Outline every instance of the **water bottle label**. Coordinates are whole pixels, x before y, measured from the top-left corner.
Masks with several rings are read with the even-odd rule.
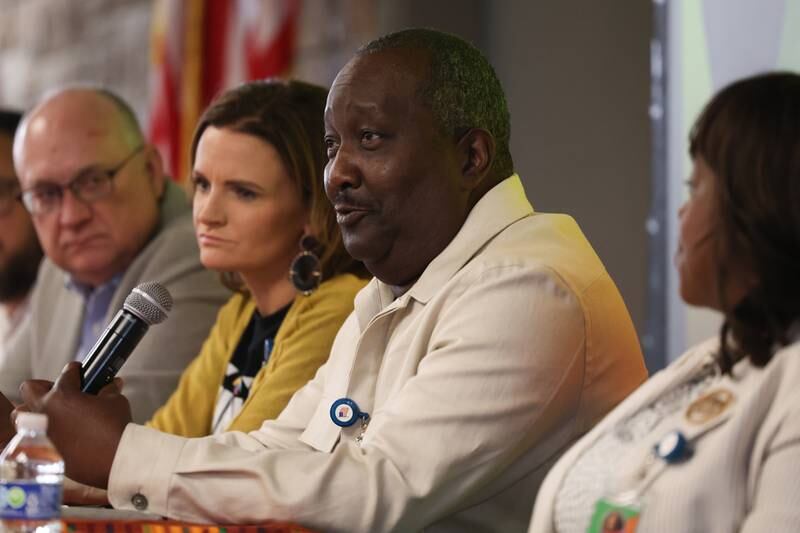
[[[60,516],[60,509],[62,497],[62,486],[58,484],[41,484],[34,482],[1,482],[0,487],[0,519],[32,519],[41,520],[57,518]]]

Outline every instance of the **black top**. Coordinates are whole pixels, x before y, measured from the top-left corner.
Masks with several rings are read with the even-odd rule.
[[[241,337],[228,364],[214,413],[212,431],[226,428],[237,414],[248,397],[253,379],[259,371],[268,361],[274,345],[274,340],[291,304],[263,318],[256,309]]]

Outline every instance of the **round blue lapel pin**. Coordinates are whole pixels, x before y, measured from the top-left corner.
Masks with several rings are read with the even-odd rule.
[[[358,419],[367,417],[366,413],[362,413],[356,403],[352,400],[348,398],[341,398],[333,402],[330,409],[330,417],[334,424],[341,427],[348,427],[353,425]]]
[[[692,453],[687,439],[683,433],[677,430],[671,432],[666,435],[656,444],[655,449],[656,455],[668,464],[673,464],[681,461],[687,458]]]

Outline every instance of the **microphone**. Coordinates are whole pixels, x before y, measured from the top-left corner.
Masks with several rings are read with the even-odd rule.
[[[125,300],[123,308],[119,310],[97,341],[82,361],[81,376],[81,391],[96,395],[106,385],[111,382],[151,325],[159,323],[166,319],[173,303],[171,294],[157,282],[145,282],[135,287]]]

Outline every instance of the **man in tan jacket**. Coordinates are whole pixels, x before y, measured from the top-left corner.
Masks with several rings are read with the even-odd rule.
[[[476,49],[458,38],[428,30],[407,30],[368,44],[341,70],[332,87],[324,116],[329,161],[324,179],[349,253],[364,262],[376,278],[356,296],[355,309],[337,335],[329,361],[306,387],[298,391],[278,419],[249,434],[232,432],[216,438],[182,439],[129,423],[124,397],[111,385],[97,398],[78,393],[76,368],[67,369],[51,392],[34,383],[26,387],[26,398],[52,416],[52,436],[65,457],[69,476],[107,489],[111,503],[118,508],[145,510],[182,520],[249,523],[286,518],[323,531],[523,531],[539,482],[557,454],[646,378],[635,331],[617,289],[571,217],[535,213],[527,200],[509,152],[509,119],[502,89],[490,65]],[[83,442],[68,425],[80,415],[101,446]]]

